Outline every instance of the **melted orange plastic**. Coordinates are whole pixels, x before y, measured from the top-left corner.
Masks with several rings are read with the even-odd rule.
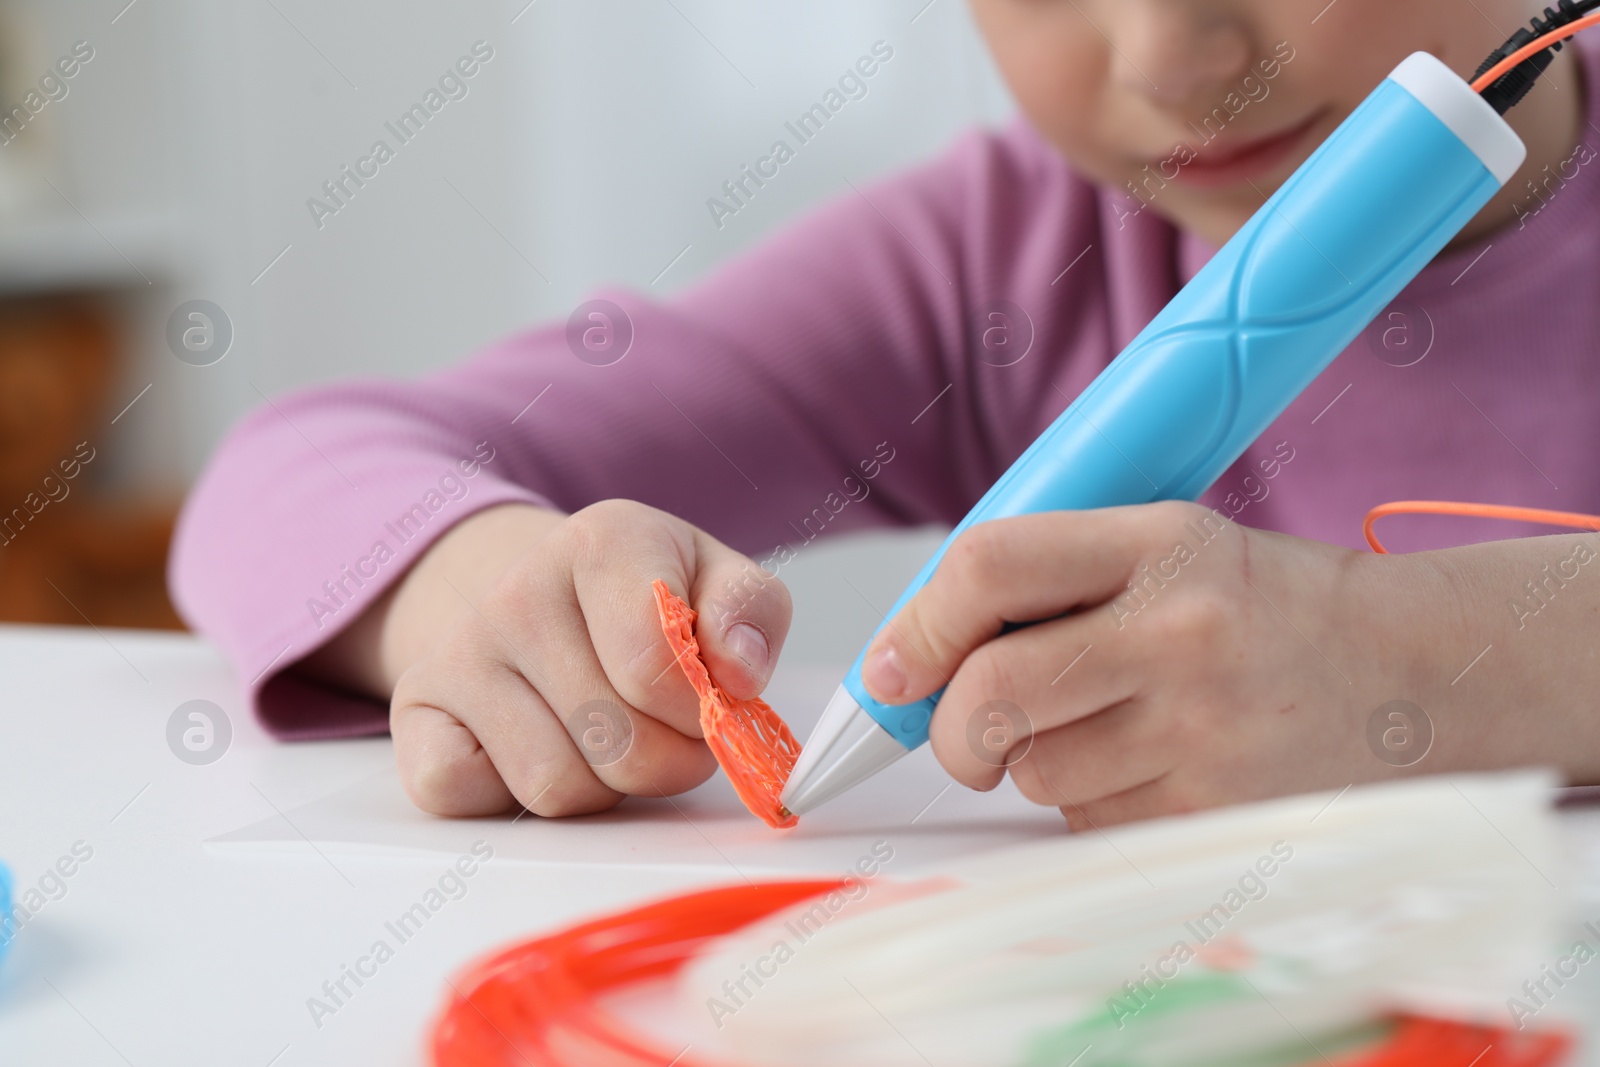
[[[763,700],[738,700],[725,694],[711,677],[701,656],[693,625],[698,615],[659,578],[652,582],[663,630],[683,671],[700,699],[700,724],[707,743],[746,807],[773,828],[794,827],[799,819],[782,807],[779,797],[801,749],[785,722]]]

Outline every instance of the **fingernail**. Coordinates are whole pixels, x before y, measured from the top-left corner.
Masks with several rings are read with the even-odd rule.
[[[770,655],[770,650],[766,639],[760,630],[750,624],[741,622],[731,626],[725,635],[725,646],[759,676],[764,678],[767,674]]]
[[[907,679],[897,654],[892,646],[882,646],[870,655],[863,668],[863,678],[868,688],[881,699],[890,700],[902,693],[907,685]]]

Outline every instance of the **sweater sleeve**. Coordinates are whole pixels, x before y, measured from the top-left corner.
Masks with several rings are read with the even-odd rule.
[[[1085,382],[1105,362],[1105,329],[1093,313],[1104,287],[1100,254],[1072,264],[1073,284],[1053,291],[1049,281],[1096,238],[1103,212],[1093,191],[1020,124],[1001,132],[972,132],[930,164],[847,192],[668,302],[620,289],[598,291],[571,319],[523,332],[449,369],[410,381],[364,380],[306,389],[268,401],[233,428],[203,472],[180,517],[169,573],[174,597],[184,618],[231,659],[264,726],[284,738],[345,736],[386,730],[386,707],[284,671],[339,633],[454,524],[489,506],[518,501],[571,512],[600,499],[624,497],[667,510],[761,561],[820,536],[871,526],[956,522],[1065,401],[1053,379],[1063,360],[1081,365]],[[1026,317],[1031,363],[992,346],[996,300]]]

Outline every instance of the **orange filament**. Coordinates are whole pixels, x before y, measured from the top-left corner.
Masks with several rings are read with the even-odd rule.
[[[543,937],[523,941],[480,958],[449,981],[446,1000],[429,1040],[434,1067],[666,1067],[702,1067],[705,1062],[685,1048],[678,1052],[631,1026],[607,1002],[607,996],[653,980],[672,977],[703,949],[708,939],[723,935],[790,905],[840,888],[844,882],[820,880],[739,885],[679,896],[589,921]]]
[[[1368,543],[1374,552],[1387,554],[1387,550],[1377,539],[1374,529],[1377,520],[1388,515],[1403,514],[1427,514],[1493,518],[1571,527],[1600,531],[1600,517],[1584,514],[1511,506],[1439,501],[1401,501],[1381,505],[1369,510],[1363,525],[1363,532]]]
[[[630,1024],[608,998],[653,981],[670,980],[714,939],[784,908],[842,887],[842,881],[821,880],[740,885],[693,893],[602,917],[483,956],[453,977],[427,1043],[434,1067],[687,1067],[711,1067],[693,1048],[680,1049]],[[1402,1018],[1378,1047],[1311,1063],[1341,1067],[1551,1067],[1566,1060],[1574,1039],[1563,1031],[1517,1032],[1414,1016]],[[738,1067],[718,1058],[721,1067]]]
[[[664,634],[700,702],[700,724],[706,741],[746,807],[772,828],[786,828],[796,825],[799,818],[782,807],[779,797],[801,749],[791,730],[769,705],[759,699],[741,700],[730,697],[715,683],[700,655],[693,625],[698,615],[659,578],[652,582]]]
[[[1600,24],[1600,13],[1594,13],[1582,17],[1571,23],[1536,38],[1508,56],[1471,83],[1471,89],[1481,94],[1495,82],[1525,61],[1535,55],[1591,26]]]

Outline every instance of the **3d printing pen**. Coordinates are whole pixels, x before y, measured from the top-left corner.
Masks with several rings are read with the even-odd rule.
[[[1434,56],[1418,52],[1401,63],[996,482],[947,538],[888,612],[881,630],[931,577],[954,539],[977,522],[1051,510],[1085,509],[1199,497],[1513,176],[1527,154],[1524,145],[1494,106]],[[799,757],[780,800],[789,811],[801,815],[868,778],[927,740],[930,720],[943,690],[915,703],[888,706],[870,698],[862,682],[863,647]]]

